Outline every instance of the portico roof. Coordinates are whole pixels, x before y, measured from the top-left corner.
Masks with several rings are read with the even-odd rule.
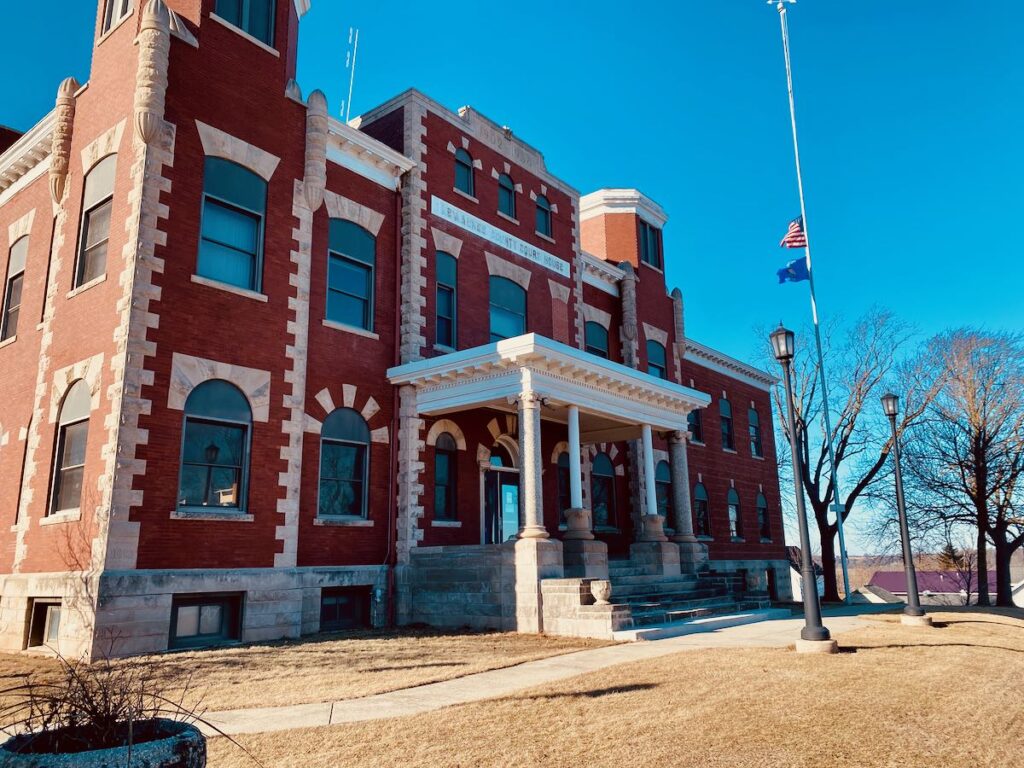
[[[410,385],[415,388],[417,411],[422,415],[437,415],[478,407],[509,408],[523,392],[534,392],[545,400],[544,418],[562,422],[567,405],[575,405],[580,409],[582,438],[587,442],[627,439],[639,436],[639,425],[646,424],[659,431],[686,431],[689,411],[709,405],[711,397],[694,389],[676,384],[535,334],[525,335],[398,366],[387,371],[390,381],[396,385]]]

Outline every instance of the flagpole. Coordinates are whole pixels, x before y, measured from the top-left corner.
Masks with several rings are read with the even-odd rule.
[[[784,0],[779,0],[777,4],[780,20],[785,61],[797,181],[805,242],[805,261],[808,273],[810,300],[817,352],[819,360],[819,371],[823,402],[827,449],[830,465],[834,504],[836,513],[844,588],[844,602],[850,603],[850,591],[847,556],[845,543],[843,509],[839,502],[839,487],[833,443],[828,391],[822,349],[811,259],[809,228],[805,205],[801,166],[798,143],[793,84],[789,44],[787,13]],[[798,467],[794,467],[794,472],[800,471]]]

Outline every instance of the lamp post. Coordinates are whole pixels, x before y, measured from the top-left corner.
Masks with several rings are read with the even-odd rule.
[[[795,420],[795,413],[791,380],[791,366],[795,349],[795,338],[793,332],[780,325],[769,337],[775,357],[782,367],[786,398],[786,414],[792,460],[795,494],[801,553],[801,569],[805,624],[801,631],[801,642],[797,642],[797,650],[831,653],[837,651],[837,644],[831,637],[829,630],[822,624],[821,613],[810,549],[810,540],[799,467],[800,462]]]
[[[881,399],[884,411],[890,422],[892,437],[896,496],[907,591],[907,603],[901,618],[902,623],[917,625],[931,625],[931,619],[925,615],[920,603],[907,521],[900,463],[900,452],[895,420],[899,411],[899,397],[892,393],[886,393]]]

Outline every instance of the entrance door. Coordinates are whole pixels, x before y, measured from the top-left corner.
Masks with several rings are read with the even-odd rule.
[[[511,457],[503,450],[496,450],[492,453],[491,462],[492,468],[485,473],[484,484],[484,543],[493,544],[503,543],[516,537],[520,528],[519,471],[512,466]]]

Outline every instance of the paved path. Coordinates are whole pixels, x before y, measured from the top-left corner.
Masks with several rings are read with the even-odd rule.
[[[230,710],[207,713],[204,718],[225,733],[234,734],[277,731],[416,715],[449,706],[505,696],[533,687],[577,676],[619,664],[651,659],[687,650],[727,647],[782,647],[793,644],[803,623],[802,618],[767,621],[653,641],[631,643],[575,652],[454,679],[361,698],[332,702],[275,707]],[[854,616],[827,616],[825,622],[834,635],[866,625],[865,619]],[[210,735],[216,733],[211,729],[201,726]]]

